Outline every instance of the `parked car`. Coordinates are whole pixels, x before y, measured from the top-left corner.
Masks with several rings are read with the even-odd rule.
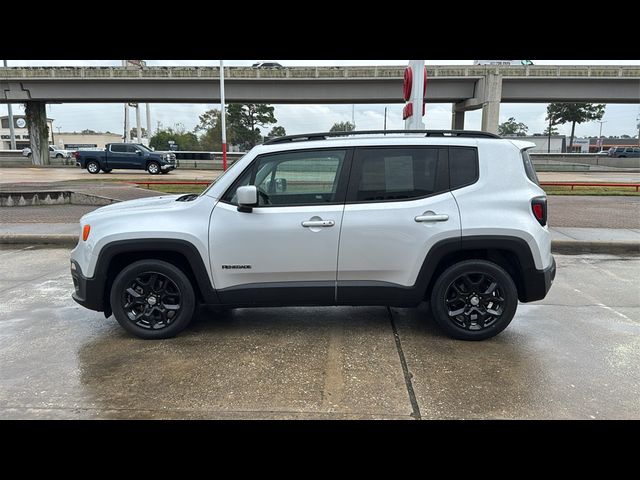
[[[57,158],[70,158],[71,156],[71,152],[67,150],[61,149],[58,148],[53,145],[49,145],[49,153],[50,157]]]
[[[530,60],[474,60],[474,65],[487,65],[504,66],[529,65],[533,65],[533,62]]]
[[[165,174],[176,168],[176,159],[175,154],[167,152],[154,152],[142,144],[120,143],[111,143],[106,145],[105,150],[80,150],[74,153],[76,160],[76,166],[82,168],[86,168],[89,173],[96,174],[101,170],[105,173],[109,173],[114,169],[139,169],[146,170],[152,174],[156,174],[160,173]]]
[[[82,236],[71,254],[71,273],[75,289],[73,297],[80,305],[111,315],[131,334],[153,340],[175,336],[191,322],[197,302],[222,308],[278,306],[367,305],[414,307],[428,300],[434,321],[451,337],[478,341],[498,335],[511,321],[519,303],[544,299],[554,279],[556,268],[547,221],[547,200],[527,151],[536,144],[473,131],[431,131],[410,135],[381,131],[364,137],[352,131],[276,137],[252,149],[202,194],[168,195],[122,202],[98,209],[80,218]]]
[[[276,62],[257,62],[259,63],[254,63],[251,68],[279,68],[277,69],[285,68],[282,65]]]
[[[613,157],[619,158],[623,158],[640,157],[640,147],[612,147],[609,151],[608,156]]]

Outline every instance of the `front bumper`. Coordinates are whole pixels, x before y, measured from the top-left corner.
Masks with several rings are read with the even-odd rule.
[[[97,311],[104,311],[104,279],[96,278],[87,278],[83,275],[78,263],[72,260],[71,274],[74,285],[74,292],[71,297],[78,303],[86,308]]]
[[[163,164],[165,165],[161,165],[161,170],[163,170],[170,171],[175,169],[176,167],[176,165],[172,164]]]
[[[522,302],[530,302],[543,299],[550,289],[556,274],[556,264],[555,259],[552,255],[552,261],[550,266],[546,269],[540,270],[534,269],[530,269],[523,271],[522,278],[522,284],[519,293],[519,300]]]

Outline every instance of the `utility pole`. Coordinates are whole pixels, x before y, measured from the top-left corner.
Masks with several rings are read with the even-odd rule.
[[[220,85],[221,107],[221,120],[222,142],[223,164],[223,171],[227,171],[227,155],[226,132],[226,114],[225,101],[224,78],[224,65],[223,60],[220,60]]]
[[[129,143],[129,129],[130,131],[129,124],[129,106],[128,102],[124,102],[124,132],[123,139],[124,143]],[[127,64],[126,60],[122,60],[122,66],[126,68]]]
[[[355,104],[352,104],[352,123],[354,131],[355,129]]]
[[[152,135],[151,130],[151,126],[150,105],[149,103],[146,103],[146,115],[147,133],[147,137],[148,143],[150,140]]]
[[[8,114],[8,118],[10,133],[10,150],[16,150],[16,146],[14,126],[14,122],[12,108],[12,104],[8,102],[7,106]],[[4,67],[7,67],[7,61],[3,60]]]
[[[551,138],[552,122],[553,118],[550,114],[549,118],[548,135],[548,153],[550,153],[550,144]]]
[[[141,123],[140,108],[140,104],[136,102],[136,125],[137,123],[136,131],[136,135],[137,143],[142,143],[142,136]]]
[[[387,125],[387,107],[385,107],[384,112],[384,131],[386,131]]]

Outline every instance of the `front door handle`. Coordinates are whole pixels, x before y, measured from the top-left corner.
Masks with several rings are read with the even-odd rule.
[[[331,227],[335,225],[335,222],[332,220],[311,220],[307,221],[303,221],[302,224],[303,227]]]
[[[447,221],[450,217],[446,214],[429,214],[427,215],[420,215],[415,217],[414,220],[417,222],[438,222]]]

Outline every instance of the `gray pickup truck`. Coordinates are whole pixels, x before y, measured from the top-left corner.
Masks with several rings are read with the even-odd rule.
[[[96,174],[101,170],[106,173],[110,172],[114,169],[141,169],[146,170],[151,174],[165,174],[176,168],[176,157],[174,153],[166,152],[154,152],[142,144],[120,143],[111,143],[106,145],[105,150],[80,150],[74,153],[76,160],[76,166],[82,168],[86,168],[89,173]]]

